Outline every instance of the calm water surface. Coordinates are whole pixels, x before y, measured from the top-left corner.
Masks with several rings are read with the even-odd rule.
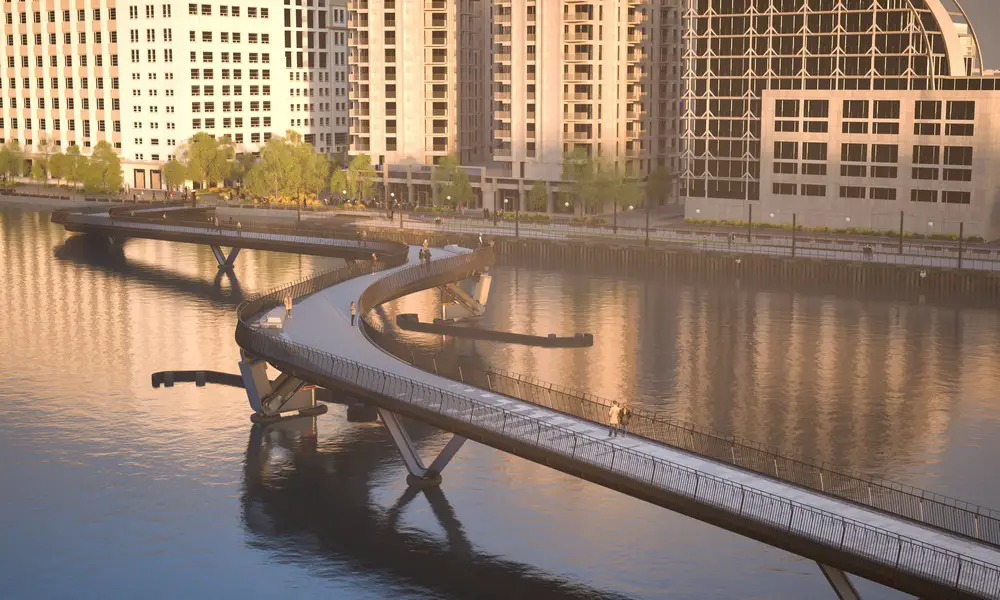
[[[796,598],[832,595],[814,565],[802,559],[476,444],[467,444],[446,472],[443,488],[431,494],[407,494],[401,464],[382,427],[348,423],[340,407],[299,429],[261,431],[250,426],[245,393],[228,387],[151,389],[149,375],[156,370],[201,368],[235,372],[234,307],[244,295],[335,265],[332,260],[246,251],[237,263],[237,284],[216,277],[215,261],[207,248],[136,239],[119,255],[67,235],[42,213],[0,208],[0,304],[8,309],[0,335],[0,596],[15,598],[226,596],[304,598]],[[547,350],[415,338],[490,364],[611,397],[627,397],[675,416],[805,454],[995,505],[999,489],[989,467],[997,454],[1000,324],[997,311],[873,299],[850,299],[643,277],[505,267],[497,269],[486,325],[530,333],[594,332],[596,344],[591,349]],[[426,318],[440,310],[437,293],[427,292],[400,300],[386,312],[419,312]],[[433,431],[416,428],[413,436],[430,453],[447,440]],[[897,592],[862,583],[865,597],[900,598]]]

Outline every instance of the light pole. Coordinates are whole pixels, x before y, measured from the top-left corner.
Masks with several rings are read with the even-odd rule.
[[[395,201],[395,193],[390,191],[390,198],[386,204],[387,214],[390,221],[391,221],[393,216],[392,212]]]
[[[613,197],[613,235],[617,236],[617,197]]]
[[[963,248],[964,228],[964,221],[960,222],[959,237],[957,269],[962,269]]]
[[[344,189],[342,191],[342,196],[343,202],[345,202],[346,204],[347,198],[347,191],[348,190]]]

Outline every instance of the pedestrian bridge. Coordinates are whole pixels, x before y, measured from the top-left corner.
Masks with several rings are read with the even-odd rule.
[[[529,402],[511,389],[501,395],[489,379],[484,389],[403,362],[372,342],[380,337],[368,314],[380,304],[417,291],[460,281],[488,269],[494,260],[493,250],[432,249],[430,262],[418,261],[419,246],[344,238],[320,232],[241,231],[205,224],[117,216],[97,206],[86,211],[60,211],[52,218],[71,230],[111,236],[137,237],[359,258],[378,252],[379,262],[356,260],[344,267],[287,285],[248,300],[239,306],[236,339],[244,354],[241,366],[253,409],[263,416],[277,416],[294,407],[295,394],[306,382],[342,392],[374,406],[393,437],[415,484],[433,484],[467,438],[816,561],[840,598],[857,598],[846,571],[923,598],[1000,598],[1000,520],[994,512],[927,492],[808,465],[778,455],[765,455],[775,468],[744,461],[740,441],[724,438],[733,459],[696,441],[701,432],[681,428],[669,434],[653,425],[626,437],[609,438],[600,413],[590,415],[565,400],[558,404],[542,393]],[[402,415],[455,434],[428,467],[417,453],[398,417]],[[261,326],[264,318],[281,308],[285,296],[296,299],[294,314],[277,329]],[[362,318],[356,328],[351,325],[349,305],[356,301]],[[282,373],[271,382],[264,371],[268,363]]]
[[[1000,598],[1000,548],[980,539],[797,485],[638,436],[609,438],[603,424],[445,378],[400,361],[367,340],[369,310],[384,302],[423,289],[461,280],[487,268],[493,261],[492,249],[462,253],[433,249],[431,264],[417,264],[418,247],[409,248],[408,264],[389,265],[379,273],[354,265],[281,288],[249,300],[240,307],[236,338],[247,357],[268,362],[287,376],[351,394],[377,407],[415,479],[434,480],[467,438],[713,524],[817,561],[841,598],[858,597],[842,572],[850,572],[921,597],[960,598]],[[456,434],[429,468],[416,455],[395,415],[403,415]],[[280,331],[261,328],[257,323],[290,293],[298,299],[293,314]],[[358,328],[350,325],[349,304],[357,301],[363,318]]]

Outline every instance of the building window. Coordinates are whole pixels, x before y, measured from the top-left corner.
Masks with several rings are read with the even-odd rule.
[[[798,156],[798,144],[795,142],[775,141],[774,144],[774,156],[775,160],[797,160]]]
[[[822,197],[826,196],[826,185],[810,184],[801,184],[801,196]]]
[[[778,195],[787,195],[792,196],[797,195],[797,188],[796,184],[792,183],[782,183],[774,182],[772,188],[773,194]]]
[[[975,101],[947,101],[947,120],[970,121],[975,121]]]
[[[958,204],[971,204],[971,193],[966,191],[943,191],[942,193],[941,200],[943,203]]]
[[[913,148],[913,164],[932,165],[936,165],[940,164],[940,147],[934,146],[915,145]]]
[[[839,194],[840,198],[857,199],[864,199],[866,196],[866,188],[859,186],[840,186],[840,190]]]
[[[911,201],[916,202],[920,202],[937,203],[937,190],[925,190],[913,189],[911,192]]]
[[[915,120],[940,120],[941,116],[941,101],[916,101],[915,108]]]
[[[873,200],[878,200],[895,201],[897,197],[897,192],[896,188],[890,188],[872,187],[870,189],[870,193],[869,197]]]

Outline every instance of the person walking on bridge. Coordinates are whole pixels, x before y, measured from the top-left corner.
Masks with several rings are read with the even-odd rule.
[[[284,298],[284,304],[286,312],[286,318],[290,318],[292,314],[293,304],[293,299],[290,294],[286,294]]]
[[[621,408],[618,402],[614,401],[609,411],[609,432],[608,437],[617,436],[620,424]]]
[[[628,427],[632,413],[632,412],[627,402],[622,405],[619,417],[620,427],[623,436],[628,435]]]
[[[236,225],[237,231],[240,236],[242,235],[242,227],[241,222],[238,221]]]
[[[353,300],[350,304],[350,310],[351,326],[353,327],[355,326],[356,312],[356,308],[355,303]]]
[[[378,266],[377,262],[378,262],[377,256],[375,252],[373,252],[372,255],[372,265],[373,273],[374,275],[377,270]]]

